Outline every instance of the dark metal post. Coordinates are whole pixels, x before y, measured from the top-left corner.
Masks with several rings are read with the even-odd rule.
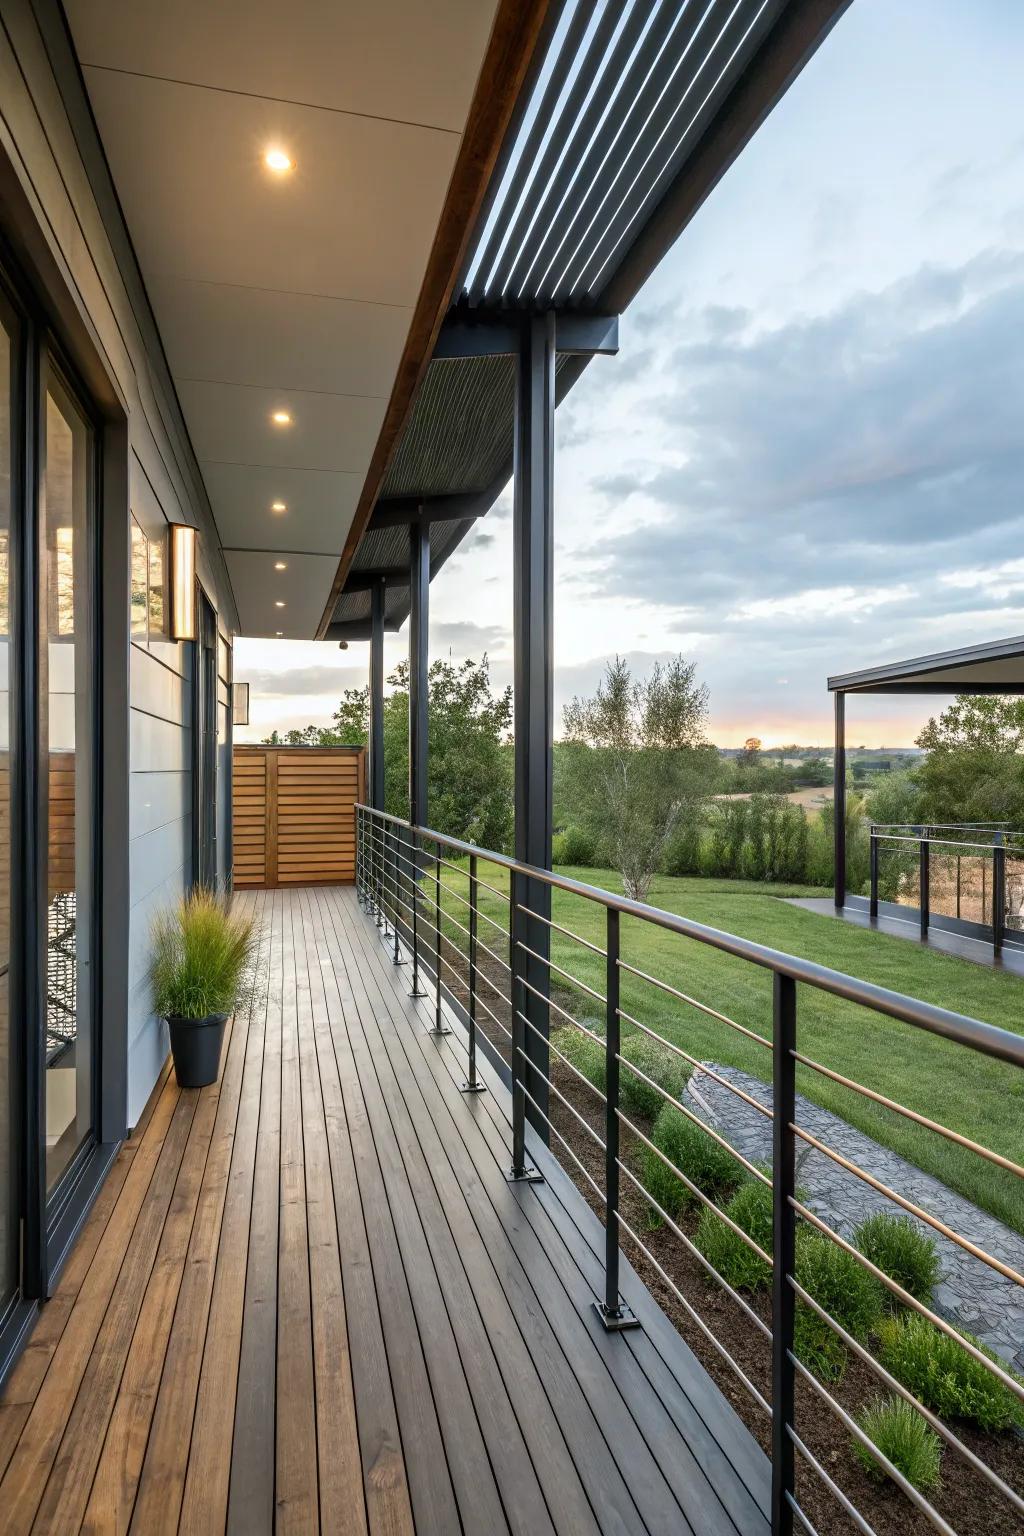
[[[619,1095],[621,1023],[619,1008],[620,978],[619,963],[620,941],[620,914],[609,906],[606,910],[606,1074],[605,1135],[606,1157],[605,1182],[605,1301],[594,1304],[604,1326],[608,1331],[618,1331],[639,1326],[638,1319],[619,1299],[619,1246],[618,1216],[620,1189],[619,1148]]]
[[[410,626],[409,661],[409,819],[415,829],[428,827],[427,781],[428,767],[428,647],[430,548],[429,524],[410,524]]]
[[[393,951],[393,964],[398,965],[405,963],[400,954],[399,943],[399,919],[400,915],[399,894],[399,881],[400,877],[399,862],[399,830],[397,826],[392,826],[392,865],[393,885],[392,889],[393,907],[392,915],[394,944]]]
[[[956,860],[956,916],[959,920],[961,916],[961,855],[957,853]]]
[[[440,845],[435,843],[434,868],[434,894],[435,908],[434,931],[435,995],[435,1022],[431,1033],[437,1036],[451,1034],[451,1028],[444,1023],[442,1009],[441,976],[441,949],[442,945],[441,924],[441,908]]]
[[[992,906],[993,952],[995,956],[1001,955],[1005,931],[1006,896],[1006,875],[1005,848],[1002,831],[995,833],[995,844],[993,848],[993,895]]]
[[[478,1080],[476,1064],[477,1002],[477,963],[478,897],[477,856],[471,853],[469,864],[469,939],[468,962],[468,1010],[469,1020],[468,1043],[468,1076],[462,1085],[462,1091],[472,1093],[485,1092],[485,1085]]]
[[[553,660],[553,473],[556,339],[553,313],[525,318],[520,331],[515,418],[513,531],[515,850],[517,860],[545,869],[551,868],[552,820]],[[527,879],[514,881],[519,900],[527,911],[514,929],[538,960],[512,947],[513,980],[521,975],[529,985],[520,987],[520,1003],[532,1028],[525,1031],[526,1086],[533,1102],[527,1102],[527,1115],[541,1139],[548,1140],[549,1010],[548,1006],[550,934],[551,893],[545,884]]]
[[[511,1035],[511,1083],[513,1146],[512,1165],[507,1176],[510,1181],[539,1181],[543,1176],[526,1161],[525,1139],[527,1101],[524,1090],[526,1082],[526,1028],[524,1016],[528,991],[521,981],[526,968],[521,963],[521,952],[518,947],[526,925],[526,914],[520,909],[525,903],[523,890],[525,878],[512,870],[510,878],[509,920],[511,974],[510,979]]]
[[[927,835],[928,829],[923,827],[920,831],[919,850],[919,899],[920,931],[923,939],[927,936],[930,919],[930,841]]]
[[[420,859],[418,834],[414,829],[411,833],[411,857],[412,871],[410,883],[412,946],[412,984],[409,995],[415,999],[426,995],[419,983],[419,946],[418,923],[420,888],[416,872],[419,868]]]
[[[846,878],[846,765],[845,742],[845,695],[838,690],[834,697],[835,721],[833,827],[834,855],[834,903],[836,908],[841,910],[845,904]]]
[[[793,1361],[796,1298],[789,1280],[795,1270],[796,1214],[790,1200],[795,1196],[795,1137],[791,1128],[795,1121],[796,984],[793,979],[775,972],[773,979],[773,1262],[772,1343],[772,1463],[771,1536],[792,1536],[794,1514],[789,1500],[794,1488],[794,1446],[787,1429],[794,1423],[795,1399],[795,1369]]]
[[[870,866],[870,898],[869,909],[871,918],[876,919],[878,915],[879,842],[876,826],[872,825],[869,832]]]
[[[383,699],[384,669],[383,654],[383,636],[385,581],[376,581],[371,590],[371,628],[369,682],[369,802],[374,810],[383,811],[385,807],[385,781]]]

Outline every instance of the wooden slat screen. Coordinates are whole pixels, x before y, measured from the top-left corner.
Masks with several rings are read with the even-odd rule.
[[[350,883],[355,879],[355,803],[363,796],[365,755],[362,748],[273,747],[237,745],[233,752],[234,880],[235,888]]]

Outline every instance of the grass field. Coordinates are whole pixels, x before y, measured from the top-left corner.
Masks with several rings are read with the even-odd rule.
[[[1021,979],[787,905],[780,897],[821,894],[800,886],[772,886],[725,880],[662,877],[654,880],[648,902],[700,922],[1024,1034],[1024,983]],[[798,1044],[803,1054],[1019,1162],[1024,1161],[1024,1072],[808,987],[799,987]],[[801,1066],[798,1089],[1024,1233],[1024,1180]],[[623,919],[621,957],[770,1039],[772,1030],[770,972],[636,920]],[[621,1007],[698,1058],[732,1064],[770,1081],[771,1053],[727,1025],[633,977],[624,974]],[[555,890],[552,919],[594,944],[604,943],[604,908]],[[598,992],[604,992],[604,960],[558,932],[552,933],[552,960]],[[603,1021],[600,1005],[555,976],[557,1001],[577,1018]],[[468,879],[446,869],[444,905],[459,922],[466,923],[466,910],[453,894],[467,895]],[[609,870],[566,869],[561,873],[618,892],[622,880]],[[507,924],[507,902],[490,890],[481,890],[481,910]],[[508,890],[504,872],[481,861],[478,875],[497,890]],[[480,938],[494,946],[502,941],[488,923],[480,923]],[[449,924],[449,936],[465,948],[465,937]]]

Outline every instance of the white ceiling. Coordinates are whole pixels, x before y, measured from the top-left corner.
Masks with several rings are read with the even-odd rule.
[[[429,254],[493,18],[495,0],[297,0],[288,7],[251,0],[66,0],[84,76],[225,550],[243,634],[311,638],[319,621],[381,425]],[[268,147],[284,148],[295,168],[280,178],[267,170],[262,159]],[[274,426],[274,411],[287,411],[291,424]]]

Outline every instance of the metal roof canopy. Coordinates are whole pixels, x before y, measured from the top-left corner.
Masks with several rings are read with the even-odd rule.
[[[1024,636],[1017,636],[835,676],[828,679],[828,688],[832,693],[885,694],[1024,694]]]
[[[616,316],[624,310],[846,9],[849,0],[635,0],[552,0],[548,23],[504,140],[442,331],[397,448],[374,494],[375,510],[400,501],[431,504],[434,498],[471,494],[478,498],[477,516],[486,513],[511,476],[515,357],[492,349],[453,344],[452,335],[467,336],[473,323],[505,329],[530,312],[555,309],[562,324],[556,396],[559,403],[583,372],[590,354],[572,353],[568,333],[577,315]],[[407,529],[376,526],[371,516],[345,572],[388,567],[407,557]],[[359,638],[370,611],[368,594],[339,587],[320,630],[326,638]],[[432,527],[432,575],[444,564],[474,522],[453,520]],[[398,628],[409,612],[408,590],[396,586],[385,598],[386,627]]]

